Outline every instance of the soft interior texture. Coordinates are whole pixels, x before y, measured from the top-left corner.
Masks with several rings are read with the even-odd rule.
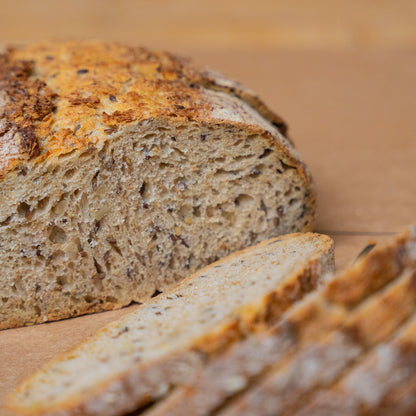
[[[13,399],[23,408],[44,409],[69,400],[74,404],[84,397],[94,393],[100,385],[119,380],[131,370],[135,368],[138,373],[142,362],[145,369],[179,351],[188,351],[194,347],[203,351],[211,346],[206,344],[207,336],[212,335],[211,340],[233,331],[230,325],[239,321],[239,331],[250,331],[256,324],[261,325],[259,317],[268,307],[266,300],[269,296],[278,304],[278,289],[293,303],[297,297],[293,296],[293,286],[300,284],[311,291],[318,276],[333,269],[333,246],[329,237],[307,233],[281,237],[229,257],[206,268],[182,282],[178,287],[161,295],[132,313],[111,324],[75,349],[62,356],[31,378]],[[121,408],[128,409],[134,402],[120,403]],[[112,396],[103,395],[101,402],[112,401]],[[170,380],[168,371],[159,382]],[[141,388],[138,382],[130,388]],[[107,414],[110,405],[103,414]]]
[[[347,306],[342,302],[332,302],[327,298],[326,285],[336,282],[354,284],[349,271],[337,276],[330,276],[323,285],[289,310],[272,330],[250,336],[232,346],[228,351],[208,362],[190,382],[179,386],[145,412],[146,416],[208,415],[275,414],[294,414],[300,403],[307,403],[300,397],[309,397],[323,386],[329,387],[339,377],[351,372],[356,364],[360,364],[366,353],[373,350],[377,343],[386,342],[415,314],[416,300],[414,285],[416,255],[412,255],[412,242],[399,249],[402,266],[407,253],[413,263],[413,268],[396,267],[390,282],[381,288],[373,287],[368,293],[362,292],[354,306]],[[391,263],[395,256],[388,248],[377,248],[355,265],[356,271],[370,289],[376,276],[371,274],[377,267],[374,262],[379,262],[380,254]]]
[[[298,167],[292,166],[269,138],[255,130],[225,123],[199,125],[196,121],[177,125],[168,120],[153,120],[131,125],[113,133],[109,130],[109,139],[86,149],[63,155],[47,164],[35,165],[29,169],[12,172],[3,181],[1,215],[0,267],[2,278],[0,306],[0,328],[53,319],[121,306],[134,301],[140,302],[161,291],[197,269],[235,250],[276,235],[309,228],[313,212],[310,191]]]

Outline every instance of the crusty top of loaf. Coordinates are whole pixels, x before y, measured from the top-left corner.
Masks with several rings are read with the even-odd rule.
[[[199,69],[186,60],[163,52],[152,52],[144,48],[95,41],[85,42],[47,43],[9,49],[0,56],[0,179],[18,167],[24,172],[26,162],[30,159],[40,162],[52,156],[64,155],[78,149],[88,148],[117,130],[122,125],[135,121],[140,123],[156,118],[173,118],[177,121],[197,120],[201,122],[213,120],[214,103],[208,90],[219,91],[238,97],[284,134],[286,130],[284,122],[270,111],[253,93],[234,81],[229,80],[209,70]]]

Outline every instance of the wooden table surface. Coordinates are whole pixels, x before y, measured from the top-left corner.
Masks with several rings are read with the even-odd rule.
[[[289,122],[291,137],[310,168],[315,180],[318,197],[318,213],[315,230],[332,235],[336,242],[337,267],[342,268],[348,265],[369,241],[384,241],[416,220],[416,2],[405,0],[305,1],[216,1],[199,3],[190,1],[77,0],[69,2],[17,0],[11,1],[0,0],[0,44],[29,42],[45,39],[59,39],[92,37],[123,41],[166,49],[192,57],[239,80],[257,92],[279,114]],[[4,397],[24,378],[57,353],[66,350],[103,325],[133,309],[134,307],[30,327],[0,331],[0,416],[10,416],[3,406]]]

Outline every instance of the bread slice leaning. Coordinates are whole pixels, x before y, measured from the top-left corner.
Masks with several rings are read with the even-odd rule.
[[[321,389],[308,404],[293,414],[297,416],[315,416],[333,413],[345,415],[357,415],[361,416],[372,415],[392,415],[411,416],[416,413],[416,313],[412,318],[398,330],[396,336],[389,342],[382,343],[356,365],[348,370],[335,385],[328,389]]]
[[[176,416],[187,414],[198,416],[207,415],[214,411],[219,415],[270,415],[289,415],[315,390],[331,383],[356,360],[377,344],[386,341],[416,310],[416,229],[412,228],[385,246],[377,247],[343,273],[327,278],[318,290],[310,294],[284,314],[278,324],[270,330],[255,334],[235,344],[227,352],[209,361],[188,385],[178,387],[166,398],[145,411],[146,416]]]
[[[284,134],[286,127],[254,94],[238,84],[172,55],[119,44],[97,42],[42,43],[11,49],[0,57],[0,274],[1,278],[0,329],[57,319],[119,307],[134,301],[141,302],[166,289],[193,272],[232,252],[281,234],[311,230],[315,209],[315,199],[310,176],[299,154]]]
[[[412,289],[413,282],[416,277],[416,271],[411,272],[407,271],[394,284],[385,291],[375,295],[354,312],[345,321],[329,332],[321,339],[317,341],[311,341],[298,350],[290,359],[279,363],[267,371],[259,381],[242,396],[226,406],[219,414],[226,416],[255,414],[260,416],[272,414],[283,416],[292,415],[312,395],[318,391],[329,387],[352,368],[370,352],[389,340],[409,319],[415,319],[416,301],[416,291]]]
[[[343,320],[319,340],[312,340],[307,343],[288,360],[279,363],[270,369],[260,378],[244,394],[229,402],[219,411],[217,415],[269,415],[272,408],[273,415],[292,415],[303,406],[320,390],[329,388],[375,350],[395,336],[416,316],[416,289],[414,284],[416,276],[416,228],[412,228],[389,245],[375,250],[362,260],[359,265],[362,285],[370,290],[359,302],[355,289],[344,296],[334,296],[334,288],[338,288],[347,282],[334,278],[329,284],[323,295],[332,302],[336,299],[347,307]],[[375,285],[375,278],[384,284]],[[367,264],[366,268],[361,268],[362,264]]]
[[[234,254],[211,265],[186,279],[173,289],[160,295],[130,314],[104,328],[76,348],[60,356],[22,384],[9,401],[9,406],[19,415],[117,415],[134,409],[166,394],[173,385],[187,383],[203,365],[208,358],[219,354],[235,342],[252,332],[267,328],[274,324],[285,310],[305,294],[315,288],[320,276],[333,270],[333,242],[329,237],[312,233],[287,235],[267,241]]]

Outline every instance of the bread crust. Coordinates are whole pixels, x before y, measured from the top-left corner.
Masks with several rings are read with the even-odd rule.
[[[206,93],[210,89],[224,92],[239,98],[250,106],[284,134],[287,129],[286,124],[268,108],[256,95],[239,84],[212,72],[192,65],[190,61],[165,52],[152,52],[144,48],[127,46],[121,44],[93,41],[87,42],[47,43],[17,48],[9,48],[0,58],[0,84],[3,90],[0,105],[0,119],[6,120],[20,128],[30,129],[35,140],[37,153],[22,150],[20,159],[8,153],[5,143],[0,149],[3,162],[0,166],[0,178],[17,168],[21,170],[73,151],[93,146],[125,125],[134,122],[141,123],[147,120],[166,117],[170,118],[211,122],[213,112],[212,103]],[[277,130],[272,133],[281,137]],[[287,147],[292,147],[286,140]]]
[[[146,412],[146,416],[193,414],[204,415],[216,410],[216,414],[222,414],[219,409],[225,406],[225,414],[270,414],[266,411],[274,407],[274,414],[292,414],[293,407],[299,406],[299,397],[307,398],[328,375],[332,376],[346,367],[359,354],[384,340],[411,315],[416,304],[415,289],[416,270],[411,271],[416,265],[416,234],[412,228],[399,236],[391,244],[376,248],[358,261],[354,266],[337,276],[329,278],[322,289],[307,296],[304,300],[288,310],[274,330],[265,332],[240,342],[220,357],[208,362],[194,380],[186,386],[180,385],[166,399],[159,402]],[[308,382],[303,381],[303,370],[308,368]],[[231,398],[231,404],[227,409],[227,399]],[[333,353],[337,360],[330,360]]]
[[[295,234],[284,236],[263,242],[254,247],[247,248],[231,255],[203,269],[182,281],[179,285],[142,307],[151,311],[155,305],[175,296],[179,293],[181,298],[175,299],[185,307],[191,300],[184,292],[188,286],[196,285],[199,278],[209,271],[240,260],[245,254],[250,255],[253,251],[270,250],[269,244],[290,244],[292,239],[303,238],[313,244],[319,243],[319,251],[306,261],[304,265],[279,286],[275,288],[259,302],[244,305],[224,322],[216,325],[214,330],[196,339],[189,345],[164,357],[148,362],[139,362],[121,374],[116,374],[90,386],[88,395],[79,394],[65,399],[58,404],[40,405],[41,408],[20,406],[17,396],[10,398],[10,408],[15,410],[16,414],[61,416],[66,415],[110,415],[146,404],[147,399],[153,400],[167,391],[171,384],[186,383],[203,366],[208,356],[215,356],[250,332],[272,325],[278,318],[278,311],[283,314],[283,309],[296,300],[288,298],[284,305],[277,305],[272,314],[273,305],[286,290],[300,297],[314,287],[320,275],[333,270],[333,241],[329,237],[310,233],[305,235]],[[71,360],[72,352],[90,348],[101,336],[111,338],[112,328],[123,329],[125,317],[104,328],[72,350],[57,357],[43,369],[52,368],[56,362]],[[22,394],[27,386],[37,377],[34,375],[17,391],[17,395]],[[116,401],[108,402],[107,398],[117,397]],[[161,386],[160,380],[166,380],[166,386]],[[130,316],[140,313],[140,309]]]
[[[143,302],[188,274],[234,251],[280,234],[299,231],[311,231],[315,213],[315,196],[311,177],[293,144],[283,136],[287,126],[255,94],[236,82],[170,54],[114,43],[92,41],[40,44],[8,49],[0,58],[0,191],[3,202],[0,206],[0,269],[5,281],[4,301],[0,310],[0,329],[36,323],[121,307],[133,301]],[[200,227],[212,228],[200,237]],[[267,193],[259,192],[260,186],[267,186]]]

